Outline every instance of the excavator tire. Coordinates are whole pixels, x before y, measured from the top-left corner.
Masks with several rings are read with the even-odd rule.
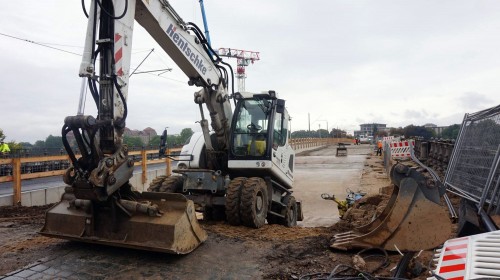
[[[226,218],[229,224],[234,225],[240,225],[242,221],[240,215],[240,205],[241,191],[244,185],[247,178],[243,177],[237,177],[231,181],[226,192],[226,201],[225,210]]]
[[[287,207],[283,208],[283,213],[285,217],[282,221],[282,225],[286,226],[287,227],[293,227],[297,225],[297,206],[296,199],[292,196],[288,196],[286,197],[285,197],[283,202],[286,206]]]
[[[246,226],[256,228],[262,227],[265,223],[268,207],[268,198],[266,186],[265,181],[261,178],[254,177],[248,179],[245,183],[242,189],[241,194],[240,212],[242,223]]]
[[[184,179],[182,176],[172,176],[165,178],[158,190],[158,192],[173,193],[178,193],[182,192],[183,185]]]
[[[166,175],[162,175],[157,177],[150,183],[148,190],[150,192],[158,192],[163,182],[167,177]]]

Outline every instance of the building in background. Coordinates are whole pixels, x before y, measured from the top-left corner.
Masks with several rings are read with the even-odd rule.
[[[436,137],[440,137],[442,134],[443,130],[447,128],[449,126],[438,126],[434,124],[430,123],[426,123],[428,124],[422,125],[426,128],[428,128],[434,131],[436,136]]]
[[[143,144],[147,145],[153,137],[157,135],[156,131],[152,128],[150,127],[148,127],[141,131],[137,130],[132,130],[128,128],[125,128],[124,134],[125,136],[134,137],[139,137],[141,140]]]
[[[354,131],[354,137],[363,137],[374,136],[374,131],[389,131],[389,128],[387,128],[386,124],[374,123],[368,123],[364,124],[360,124],[360,130],[358,130]]]

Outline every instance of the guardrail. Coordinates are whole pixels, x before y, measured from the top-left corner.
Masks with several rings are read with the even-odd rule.
[[[291,139],[290,140],[290,144],[294,150],[297,150],[307,148],[318,147],[328,145],[334,145],[340,143],[352,143],[354,139],[342,138],[293,138]]]
[[[0,183],[5,182],[13,182],[14,205],[21,201],[21,185],[22,180],[63,175],[65,171],[70,165],[69,155],[62,155],[60,156],[49,156],[22,158],[18,158],[0,159],[0,171],[4,174],[0,174]],[[134,166],[142,166],[142,182],[146,183],[147,165],[161,163],[166,163],[166,174],[171,174],[171,159],[167,157],[168,158],[158,159],[158,150],[143,150],[139,151],[130,151],[128,156],[134,159]],[[172,154],[180,152],[181,148],[175,148],[166,150],[166,154]]]
[[[13,201],[15,205],[21,201],[21,194],[22,180],[64,175],[65,170],[70,166],[70,160],[68,155],[55,155],[53,156],[17,157],[0,159],[0,183],[7,182],[13,182]],[[151,164],[166,163],[166,174],[171,174],[171,159],[167,157],[162,159],[158,158],[158,150],[149,150],[143,149],[139,151],[129,151],[129,156],[135,160],[134,166],[142,166],[142,183],[145,184],[147,180],[147,165]],[[348,143],[353,139],[341,138],[297,138],[295,139],[290,139],[290,144],[294,150],[298,150],[337,144],[341,142]],[[180,152],[182,148],[167,149],[166,154],[174,154]]]

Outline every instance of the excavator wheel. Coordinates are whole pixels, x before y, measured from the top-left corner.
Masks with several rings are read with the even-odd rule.
[[[158,192],[163,182],[167,177],[166,175],[162,175],[157,177],[150,183],[148,190],[150,192]]]
[[[285,197],[283,202],[286,206],[286,208],[283,208],[283,213],[285,217],[286,218],[282,219],[281,224],[287,227],[293,227],[297,225],[297,215],[298,217],[297,210],[297,206],[296,199],[292,196],[289,196]]]
[[[237,177],[231,181],[227,189],[226,194],[226,201],[225,210],[226,218],[229,224],[234,225],[240,225],[242,221],[240,217],[240,205],[241,191],[245,183],[246,179],[245,177]]]
[[[246,226],[250,227],[259,228],[265,224],[265,220],[267,215],[268,205],[268,198],[266,186],[264,180],[260,178],[255,177],[253,178],[249,178],[245,183],[242,189],[241,194],[240,212],[242,223]]]
[[[158,190],[158,192],[173,193],[178,193],[182,192],[183,185],[184,179],[182,176],[172,176],[165,178]]]

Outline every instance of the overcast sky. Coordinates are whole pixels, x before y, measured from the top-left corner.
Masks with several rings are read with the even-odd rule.
[[[212,43],[215,48],[224,47],[259,51],[261,60],[247,68],[246,90],[250,91],[275,90],[287,101],[286,105],[292,117],[292,130],[307,129],[309,113],[312,129],[337,127],[352,133],[362,123],[385,123],[392,127],[433,123],[440,126],[461,123],[464,114],[498,105],[500,100],[500,1],[450,1],[311,0],[307,1],[289,0],[204,0]],[[59,136],[65,115],[76,115],[81,81],[78,75],[81,56],[40,46],[0,35],[0,126],[11,142],[44,140],[49,134]],[[160,76],[145,74],[134,75],[130,78],[128,128],[135,129],[153,128],[159,132],[169,126],[169,133],[178,133],[187,126],[199,132],[199,111],[193,100],[194,87],[187,86],[187,77],[136,22],[133,43],[132,66],[137,66],[151,48],[156,49],[138,70],[143,71],[172,67],[173,71]],[[23,0],[22,5],[15,1],[3,1],[0,11],[0,33],[45,44],[78,54],[82,53],[87,21],[79,0]],[[170,0],[172,5],[184,20],[203,25],[198,0]],[[95,114],[94,105],[88,101],[86,114]]]

